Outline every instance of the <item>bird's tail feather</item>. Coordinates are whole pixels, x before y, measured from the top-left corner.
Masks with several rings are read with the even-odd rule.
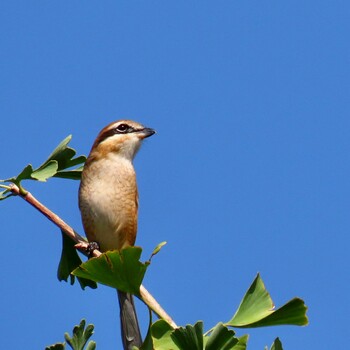
[[[120,308],[121,332],[123,344],[125,349],[131,350],[133,346],[141,347],[142,343],[142,339],[137,317],[136,311],[132,294],[127,293],[117,290]]]

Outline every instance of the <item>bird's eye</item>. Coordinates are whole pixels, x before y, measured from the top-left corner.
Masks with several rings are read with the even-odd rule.
[[[116,131],[119,133],[126,133],[128,131],[129,127],[127,124],[120,124],[120,126],[119,124],[117,128],[116,126]]]

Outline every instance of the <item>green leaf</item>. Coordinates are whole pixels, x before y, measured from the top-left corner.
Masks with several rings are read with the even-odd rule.
[[[72,135],[68,135],[65,139],[61,141],[59,145],[55,148],[44,163],[44,164],[52,160],[56,160],[60,165],[59,167],[60,171],[63,167],[68,167],[72,157],[76,154],[75,150],[72,149],[66,146],[68,145],[72,138]]]
[[[151,326],[152,340],[153,338],[154,349],[161,350],[167,350],[171,349],[174,350],[178,350],[180,349],[174,342],[171,336],[174,330],[166,321],[162,320],[158,320]]]
[[[33,171],[32,165],[30,164],[28,164],[20,173],[20,174],[13,178],[9,179],[8,178],[8,182],[12,182],[18,185],[19,185],[20,181],[24,180],[25,179],[31,179],[31,175]]]
[[[96,348],[96,342],[92,341],[90,341],[86,348],[86,350],[95,350]]]
[[[64,350],[65,348],[65,343],[58,343],[54,344],[50,346],[45,347],[45,350]]]
[[[75,276],[71,274],[73,270],[79,266],[82,262],[75,248],[75,242],[68,237],[63,231],[61,231],[62,235],[62,250],[60,262],[58,267],[57,276],[59,281],[63,280],[67,282],[69,277],[71,285],[73,285],[75,280]],[[98,288],[95,282],[85,278],[77,277],[81,287],[83,290],[87,286],[93,289]]]
[[[272,345],[270,350],[283,350],[282,344],[278,337],[277,337]]]
[[[57,176],[56,173],[73,167],[77,165],[83,164],[86,160],[86,156],[81,156],[73,158],[76,154],[75,150],[67,146],[73,136],[69,135],[58,145],[50,155],[46,161],[38,168],[39,170],[46,167],[50,163],[54,161],[57,163],[57,167],[56,172],[52,173],[50,177],[54,176],[59,177],[64,177],[62,176]],[[75,171],[79,172],[76,168]],[[68,177],[71,178],[73,177]]]
[[[54,159],[56,159],[57,160],[60,156],[67,148],[68,143],[71,141],[72,137],[72,135],[68,135],[65,139],[60,142],[58,146],[56,146],[56,147],[49,156],[47,160],[48,161]]]
[[[177,345],[179,349],[184,350],[203,350],[203,322],[199,321],[193,326],[191,325],[186,325],[186,327],[180,327],[176,329],[171,333],[171,337],[176,345]]]
[[[140,346],[140,350],[153,350],[154,348],[153,342],[151,329],[152,323],[152,311],[148,306],[149,316],[149,324],[146,336],[141,347]]]
[[[96,258],[93,258],[81,265],[72,272],[74,275],[92,280],[96,282],[101,283],[125,292],[131,293],[140,297],[139,289],[148,265],[139,261],[142,250],[140,247],[128,247],[119,251],[109,251]]]
[[[248,339],[249,337],[248,335],[244,335],[244,336],[238,338],[238,342],[233,348],[233,350],[246,350],[247,346]]]
[[[162,350],[199,350],[197,349],[203,350],[203,346],[205,342],[204,350],[245,350],[248,338],[248,335],[238,338],[234,338],[234,331],[230,330],[224,325],[220,323],[214,328],[210,336],[203,337],[203,322],[197,322],[194,326],[188,325],[174,330],[165,320],[157,320],[151,327],[153,343],[153,349]]]
[[[0,188],[3,188],[4,190],[0,192],[0,200],[3,200],[8,198],[14,195],[11,192],[11,190],[9,186],[5,185],[0,185]],[[2,182],[5,180],[0,180],[0,182]]]
[[[53,160],[51,160],[45,164],[31,173],[31,178],[41,181],[45,181],[55,175],[58,169],[58,162]]]
[[[274,305],[271,298],[264,285],[259,273],[246,293],[238,309],[232,319],[227,323],[231,326],[239,327],[248,325],[262,319],[267,316],[273,311]]]
[[[77,170],[61,171],[57,172],[54,176],[54,177],[59,178],[75,180],[80,180],[81,178],[81,176],[82,170],[81,170],[75,169]]]
[[[54,176],[54,177],[61,178],[77,180],[80,180],[81,178],[81,174],[84,167],[85,166],[81,166],[77,168],[72,170],[58,171]]]
[[[216,349],[225,350],[230,350],[234,349],[234,346],[240,341],[234,336],[235,334],[234,330],[230,330],[220,322],[214,328],[209,337],[204,337],[208,339],[207,340],[205,348],[205,350],[218,350]]]
[[[28,164],[17,176],[13,177],[3,180],[0,181],[3,182],[10,182],[14,183],[18,186],[20,186],[20,182],[23,180],[27,179],[31,179],[31,175],[33,171],[32,165],[30,164]]]
[[[289,301],[284,305],[271,313],[270,315],[259,321],[249,326],[250,327],[260,327],[282,325],[291,325],[304,326],[308,324],[308,319],[306,315],[307,308],[303,300],[299,298],[294,298]]]
[[[74,158],[73,158],[76,154],[75,150],[67,146],[71,139],[72,139],[72,135],[69,135],[60,143],[50,155],[48,159],[45,161],[43,165],[53,160],[57,161],[58,165],[58,169],[59,171],[65,169],[70,168],[79,164],[81,164],[85,162],[86,158],[85,156],[81,156]]]
[[[78,326],[75,326],[73,330],[73,335],[71,338],[68,333],[65,333],[65,339],[66,341],[70,346],[73,350],[83,350],[87,342],[92,335],[94,331],[94,326],[90,323],[84,330],[85,326],[85,320],[83,319]],[[88,345],[86,350],[94,350],[96,346],[96,342],[90,341]]]
[[[264,285],[262,280],[258,274],[242,300],[237,311],[230,321],[226,324],[229,326],[236,327],[257,327],[286,324],[295,325],[306,325],[308,321],[307,322],[306,312],[307,308],[302,300],[298,298],[292,300],[277,310],[274,310],[274,305],[272,300]]]
[[[76,180],[81,178],[81,173],[83,168],[82,164],[86,161],[86,157],[82,155],[75,158],[76,152],[75,150],[67,146],[73,136],[69,135],[55,148],[46,161],[41,164],[38,168],[34,169],[31,164],[27,165],[18,175],[4,180],[0,180],[0,182],[11,182],[17,185],[21,191],[26,192],[21,186],[21,180],[34,180],[45,181],[52,177],[67,178]],[[0,194],[0,200],[9,197],[4,195],[9,192],[6,190]],[[79,165],[80,166],[73,169],[69,169]]]
[[[159,252],[163,246],[167,244],[167,243],[168,242],[164,241],[160,243],[155,247],[155,248],[152,253],[150,258],[149,261],[150,262],[153,257],[154,256],[159,253]]]
[[[82,170],[85,162],[86,162],[87,157],[84,155],[82,155],[75,158],[71,159],[67,167],[73,167],[77,165],[84,164],[79,167],[75,169],[77,170]],[[75,151],[74,151],[75,153],[77,152]]]

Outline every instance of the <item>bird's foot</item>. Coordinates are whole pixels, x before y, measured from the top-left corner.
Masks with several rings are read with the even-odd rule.
[[[99,243],[94,241],[95,242],[89,242],[88,247],[86,249],[87,255],[88,253],[89,258],[93,257],[93,255],[92,255],[94,250],[99,250],[100,248],[100,247]]]

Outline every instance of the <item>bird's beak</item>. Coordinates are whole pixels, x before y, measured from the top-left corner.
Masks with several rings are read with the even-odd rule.
[[[142,139],[149,137],[156,133],[157,132],[153,129],[145,127],[146,128],[144,128],[138,132],[139,138]]]

